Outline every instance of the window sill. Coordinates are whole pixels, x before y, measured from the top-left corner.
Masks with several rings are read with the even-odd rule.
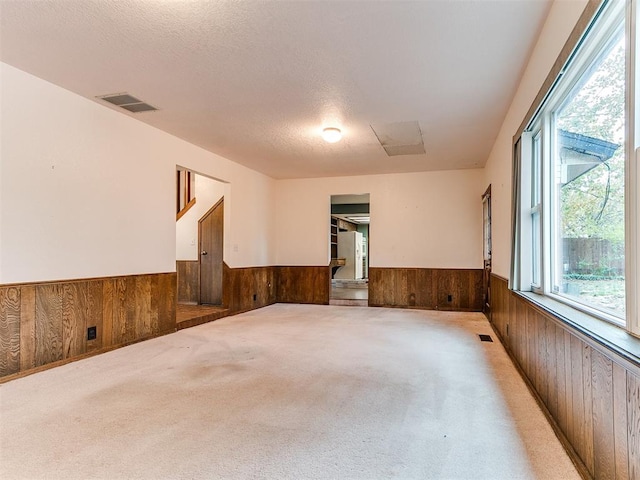
[[[551,315],[577,332],[618,355],[640,369],[640,339],[632,335],[623,329],[575,309],[570,306],[546,296],[530,292],[512,292],[527,300],[543,311]]]

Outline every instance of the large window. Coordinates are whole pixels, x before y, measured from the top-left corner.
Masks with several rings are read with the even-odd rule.
[[[624,320],[625,312],[624,210],[625,148],[625,49],[623,24],[601,49],[573,90],[566,96],[557,111],[552,113],[553,137],[554,141],[552,177],[552,286],[553,292]]]
[[[636,144],[632,138],[634,110],[627,100],[635,97],[628,90],[635,76],[626,65],[634,65],[635,49],[627,47],[635,36],[626,26],[624,2],[610,1],[599,13],[543,104],[519,140],[518,198],[520,214],[516,218],[517,264],[517,289],[537,292],[638,333],[636,294],[635,244],[637,219],[632,218],[639,180],[630,176],[631,160]]]

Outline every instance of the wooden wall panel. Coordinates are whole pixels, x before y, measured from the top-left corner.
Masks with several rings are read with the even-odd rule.
[[[193,304],[198,304],[200,300],[200,265],[198,261],[176,261],[177,281],[177,299],[178,303]]]
[[[63,288],[63,283],[36,285],[36,316],[35,320],[36,342],[35,356],[36,358],[36,366],[39,366],[58,361],[63,359],[63,314],[62,302]]]
[[[416,285],[416,287],[412,293],[415,293],[415,304],[410,306],[432,309],[437,305],[437,271],[432,269],[415,269],[415,283],[410,283],[410,285]]]
[[[573,395],[571,357],[571,340],[572,336],[568,331],[564,331],[564,346],[565,352],[564,361],[565,379],[566,389],[564,401],[565,401],[564,408],[566,411],[566,428],[561,429],[569,440],[570,442],[573,436],[575,417],[573,413],[572,399]]]
[[[153,336],[152,325],[152,304],[151,293],[152,277],[147,275],[140,276],[122,277],[116,279],[114,284],[113,307],[112,344],[117,345],[126,344]],[[160,299],[152,303],[157,308],[161,303]],[[153,317],[157,316],[158,312],[154,310]]]
[[[384,305],[383,298],[384,292],[383,288],[384,282],[382,281],[383,277],[383,270],[379,268],[370,267],[368,273],[369,277],[368,288],[368,302],[370,306],[379,306]]]
[[[526,370],[525,371],[535,388],[537,385],[536,369],[539,362],[537,354],[537,315],[535,311],[531,310],[527,310],[525,314],[526,330],[526,339],[525,348],[527,352],[527,363],[525,366]],[[508,319],[504,320],[508,326],[509,319]]]
[[[264,268],[260,268],[256,273],[254,279],[255,285],[263,288],[258,288],[257,297],[258,304],[261,306],[271,305],[277,302],[277,290],[276,271],[274,267],[266,267]]]
[[[224,263],[223,278],[223,303],[225,307],[229,309],[230,314],[243,312],[266,306],[276,302],[276,292],[277,288],[275,274],[275,267],[264,267],[230,268]]]
[[[140,328],[137,323],[137,302],[146,303],[147,299],[135,279],[127,277],[122,278],[122,289],[121,294],[123,298],[123,303],[120,311],[124,326],[120,328],[124,331],[124,336],[119,343],[130,343],[135,340]],[[139,299],[137,295],[141,295]]]
[[[514,326],[516,331],[519,329],[526,328],[526,321],[522,324],[512,325],[508,323],[511,313],[516,314],[519,306],[514,300],[511,296],[506,296],[506,312],[502,315],[503,319],[503,329],[505,332],[505,337],[510,347],[515,343],[520,342],[526,343],[526,338],[522,338],[515,335],[511,332]]]
[[[570,343],[571,355],[571,388],[572,394],[571,403],[571,407],[574,419],[569,439],[584,463],[584,427],[585,423],[583,418],[584,412],[584,390],[582,368],[582,348],[583,344],[578,337],[572,335]]]
[[[548,397],[548,407],[552,415],[556,418],[558,417],[558,385],[559,381],[557,375],[556,334],[556,324],[550,321],[545,321],[545,339],[547,366],[546,370],[547,374],[546,385]]]
[[[136,327],[135,332],[135,339],[142,339],[151,337],[152,333],[151,322],[151,278],[147,276],[138,276],[134,278],[135,285],[134,302],[134,319]]]
[[[110,341],[112,345],[126,344],[130,341],[129,339],[133,340],[133,325],[127,325],[127,303],[131,309],[131,301],[127,302],[127,281],[126,277],[121,277],[113,280],[113,288],[112,303],[113,313],[111,331],[112,335]]]
[[[113,341],[114,337],[114,307],[116,282],[115,279],[105,279],[103,282],[103,297],[102,301],[103,305],[102,337],[101,342],[103,347],[108,348],[115,345]]]
[[[277,284],[276,297],[278,302],[287,303],[314,304],[329,304],[331,274],[329,266],[275,266],[275,275]]]
[[[437,309],[442,310],[465,311],[482,311],[483,305],[482,278],[483,273],[482,270],[446,270],[442,269],[436,271],[438,289],[437,298]]]
[[[504,293],[505,293],[504,289],[496,289],[495,293],[492,290],[492,301],[490,318],[493,320],[493,325],[496,330],[500,332],[502,338],[507,338],[506,332],[504,330],[502,326],[502,318],[507,312],[507,307],[504,300],[508,298]],[[517,328],[520,328],[520,324],[518,324]]]
[[[151,289],[150,293],[151,299],[150,305],[151,311],[151,336],[162,335],[174,331],[176,327],[176,298],[175,277],[171,274],[154,275],[151,280]]]
[[[570,445],[580,470],[585,476],[600,479],[623,479],[628,480],[640,478],[640,369],[631,362],[624,361],[603,345],[586,339],[568,324],[537,307],[526,299],[509,291],[506,280],[492,275],[493,301],[490,320],[496,332],[540,401],[544,406],[561,438]]]
[[[630,372],[627,372],[627,408],[628,430],[628,457],[629,479],[640,479],[640,377]]]
[[[548,405],[548,367],[546,353],[546,322],[544,317],[540,314],[536,314],[534,327],[535,331],[535,343],[533,347],[535,350],[535,369],[536,387],[544,402]]]
[[[88,302],[87,290],[87,284],[83,282],[81,283],[68,283],[62,285],[62,358],[69,358],[83,354],[86,350],[86,337]]]
[[[98,352],[175,330],[176,273],[167,273],[22,285],[0,286],[0,345],[2,349],[0,356],[0,378],[19,374],[49,365],[54,365],[92,353]],[[88,327],[96,327],[97,339],[87,340]]]
[[[590,346],[583,342],[582,348],[583,354],[583,378],[584,400],[583,406],[584,410],[583,416],[584,422],[584,445],[583,450],[584,454],[582,458],[591,474],[594,475],[594,465],[595,461],[594,448],[593,414],[592,365],[591,356],[592,350]],[[606,452],[599,452],[600,455]]]
[[[103,282],[99,280],[86,282],[87,293],[86,318],[85,324],[87,328],[92,327],[96,327],[97,339],[90,340],[86,339],[87,329],[82,333],[85,340],[85,352],[99,351],[102,347],[103,333]]]
[[[482,311],[483,306],[482,293],[482,270],[404,268],[391,268],[371,267],[369,271],[369,306],[409,307],[459,311]]]
[[[597,351],[591,351],[591,358],[592,387],[593,425],[594,450],[599,452],[598,456],[594,458],[594,477],[604,479],[615,479],[615,452],[614,429],[613,404],[613,361]]]
[[[18,372],[20,368],[20,318],[21,306],[20,289],[13,287],[7,288],[0,288],[0,375],[7,375]]]
[[[20,356],[20,371],[25,371],[36,367],[36,360],[35,356],[36,346],[36,331],[35,327],[36,307],[36,290],[34,285],[29,285],[20,287],[21,304],[19,321],[20,323],[20,336],[19,340]]]
[[[612,406],[613,410],[614,439],[615,453],[615,476],[616,480],[625,479],[630,478],[629,471],[628,440],[627,426],[629,425],[627,414],[627,373],[625,369],[616,363],[612,363],[613,387],[613,402]]]
[[[566,430],[568,413],[567,408],[567,396],[568,388],[565,365],[566,353],[565,332],[561,327],[556,326],[555,334],[556,378],[557,403],[555,417],[561,429]]]

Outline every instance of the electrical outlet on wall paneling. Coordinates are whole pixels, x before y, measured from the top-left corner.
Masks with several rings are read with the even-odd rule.
[[[87,340],[95,340],[97,337],[97,326],[87,327]]]

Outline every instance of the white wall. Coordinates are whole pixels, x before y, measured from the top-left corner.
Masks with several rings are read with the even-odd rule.
[[[482,268],[482,213],[481,196],[484,190],[482,170],[460,170],[454,171],[292,180],[278,180],[276,191],[276,224],[278,232],[276,260],[278,265],[325,265],[329,264],[330,195],[370,193],[370,267],[474,268]]]
[[[492,184],[492,271],[505,278],[509,278],[511,247],[511,224],[512,148],[513,138],[560,52],[586,5],[586,0],[571,0],[567,1],[556,1],[553,5],[529,61],[488,160],[485,169],[484,185]]]
[[[2,173],[3,169],[2,154],[3,150],[2,146],[3,140],[2,130],[3,120],[3,92],[1,87],[4,83],[3,72],[4,74],[4,69],[0,68],[0,284],[3,276],[3,268],[1,259],[2,245],[2,224],[3,226],[2,217],[2,206],[4,203],[3,197],[2,180]]]
[[[225,204],[229,224],[225,258],[230,267],[273,264],[273,224],[270,207],[273,197],[274,180],[144,124],[135,119],[65,90],[5,64],[1,64],[2,83],[0,93],[2,99],[0,205],[0,283],[24,282],[175,271],[176,250],[175,213],[175,169],[177,163],[203,174],[230,182],[235,199]]]
[[[230,197],[230,184],[222,182],[197,174],[195,176],[195,196],[196,202],[176,223],[176,260],[192,260],[196,261],[199,259],[198,248],[198,225],[200,218],[204,215],[223,197]],[[224,215],[225,219],[229,215]]]
[[[488,184],[492,184],[494,273],[508,277],[510,254],[511,141],[515,132],[584,7],[586,0],[569,0],[554,3],[484,170],[473,170],[389,175],[276,181],[130,118],[2,63],[1,67],[0,180],[0,283],[4,283],[174,271],[176,255],[174,196],[176,163],[200,173],[229,182],[231,193],[225,196],[225,261],[232,267],[271,265],[327,265],[329,258],[329,199],[332,194],[371,193],[371,266],[402,267],[482,268],[482,227],[480,196]]]

